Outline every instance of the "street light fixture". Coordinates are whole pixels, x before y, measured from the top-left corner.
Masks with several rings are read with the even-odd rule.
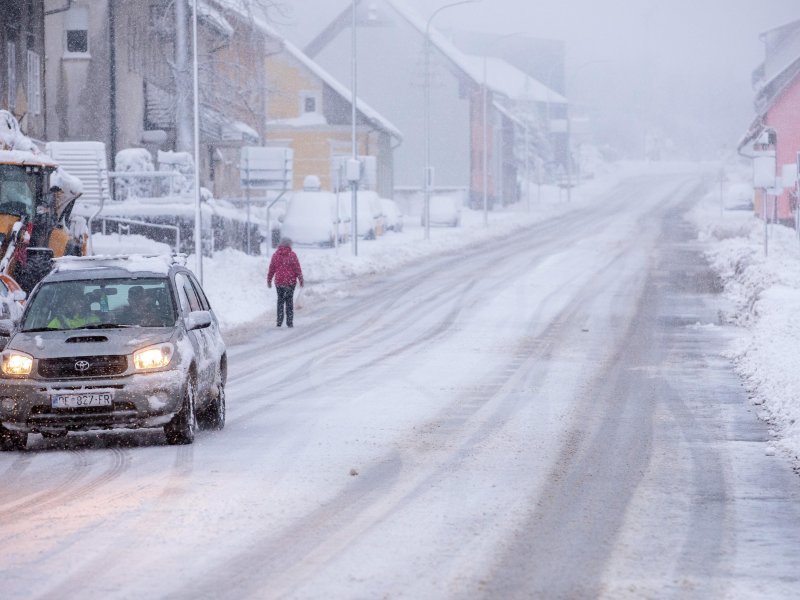
[[[463,0],[442,6],[433,12],[427,21],[425,29],[425,46],[424,50],[425,60],[425,100],[424,104],[425,122],[425,147],[424,158],[425,162],[424,175],[424,202],[425,240],[430,240],[430,201],[433,172],[430,162],[430,90],[431,86],[430,79],[430,30],[431,24],[436,15],[446,9],[460,5],[480,2],[480,0]]]

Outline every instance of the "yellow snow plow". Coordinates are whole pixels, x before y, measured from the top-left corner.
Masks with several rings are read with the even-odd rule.
[[[41,278],[51,270],[51,258],[67,255],[85,256],[89,230],[71,221],[71,213],[75,202],[82,192],[82,182],[64,171],[48,156],[40,152],[33,142],[21,133],[16,118],[8,111],[0,110],[0,279],[12,278],[24,291],[29,292]]]

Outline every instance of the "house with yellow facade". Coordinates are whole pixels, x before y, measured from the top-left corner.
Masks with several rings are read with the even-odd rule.
[[[145,2],[116,2],[112,0],[70,0],[61,12],[48,17],[47,28],[47,139],[62,141],[94,140],[104,142],[113,171],[117,152],[131,148],[146,148],[154,158],[163,150],[191,151],[193,138],[191,63],[191,3],[156,0]],[[217,198],[239,201],[246,195],[240,184],[240,154],[243,146],[290,146],[294,153],[294,189],[300,189],[305,175],[318,175],[327,190],[334,187],[341,157],[351,156],[351,92],[280,35],[254,9],[257,5],[239,0],[198,0],[200,171],[201,183]],[[363,185],[391,198],[394,181],[393,153],[401,138],[400,131],[375,111],[358,101],[357,132],[359,154],[367,158]]]
[[[294,188],[299,190],[306,175],[318,175],[324,189],[334,190],[344,185],[341,170],[345,159],[352,156],[352,96],[350,90],[274,30],[264,24],[263,29],[273,42],[273,50],[267,52],[264,62],[265,78],[267,89],[265,139],[266,145],[288,145],[294,151]],[[356,133],[359,156],[366,157],[361,187],[376,190],[382,197],[392,198],[394,185],[394,150],[402,142],[402,134],[391,122],[359,99],[356,104]]]

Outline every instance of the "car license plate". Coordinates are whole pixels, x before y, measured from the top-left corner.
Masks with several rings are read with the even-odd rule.
[[[52,408],[76,408],[106,406],[112,406],[113,396],[113,392],[103,392],[99,393],[87,393],[65,394],[51,395]]]

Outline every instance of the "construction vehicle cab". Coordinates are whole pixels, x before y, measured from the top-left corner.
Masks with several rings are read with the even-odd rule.
[[[84,256],[89,232],[72,227],[71,214],[75,202],[82,192],[80,181],[64,172],[50,157],[41,153],[31,140],[21,133],[16,119],[6,111],[0,110],[0,274],[13,278],[24,291],[28,292],[51,270],[51,258],[67,255]]]

